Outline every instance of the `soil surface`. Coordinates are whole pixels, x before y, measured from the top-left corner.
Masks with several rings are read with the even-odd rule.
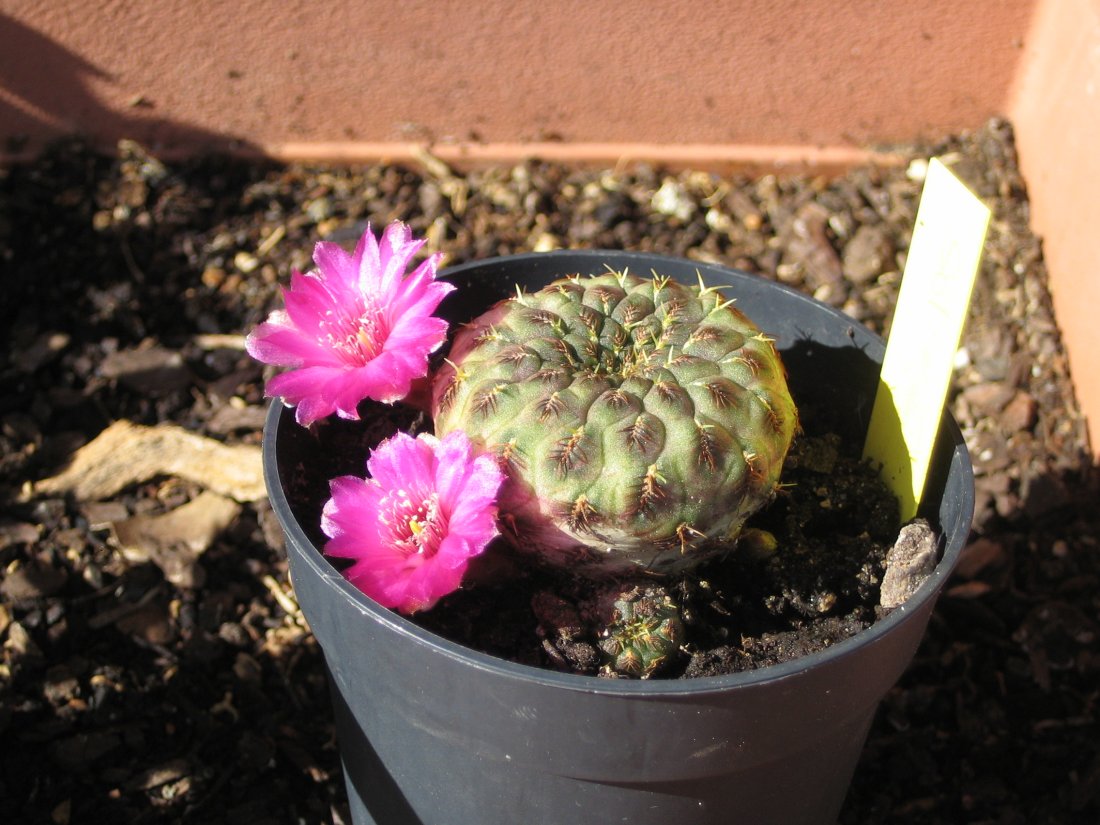
[[[813,653],[860,632],[890,611],[879,606],[888,553],[898,536],[897,502],[872,465],[860,459],[861,444],[847,443],[834,433],[815,433],[812,415],[792,444],[774,501],[749,519],[737,548],[682,575],[656,577],[641,571],[598,580],[536,565],[498,538],[472,564],[462,589],[441,599],[432,609],[411,616],[418,625],[457,643],[509,661],[583,675],[607,677],[690,678],[752,670]],[[332,477],[361,475],[373,446],[400,429],[413,434],[432,430],[428,418],[410,407],[366,402],[360,408],[362,423],[329,418],[306,430],[288,422],[279,435],[280,473],[294,516],[319,549],[327,540],[319,528]],[[667,604],[676,616],[676,633],[660,635],[650,645],[650,664],[639,670],[636,662],[600,652],[623,637],[615,631],[619,598],[644,592],[643,611]],[[936,554],[937,539],[928,527],[928,556]]]
[[[970,545],[939,603],[918,657],[879,711],[840,820],[845,825],[888,823],[1091,825],[1100,819],[1100,527],[1094,469],[1048,294],[1041,245],[1028,229],[1028,205],[1008,124],[994,121],[976,133],[912,149],[908,168],[855,170],[841,178],[740,178],[653,169],[587,170],[535,162],[461,175],[426,157],[418,168],[285,166],[211,158],[170,165],[130,143],[104,155],[74,141],[59,145],[33,163],[0,170],[0,248],[4,291],[0,310],[0,637],[0,793],[8,821],[21,823],[154,822],[344,823],[348,818],[320,653],[293,600],[279,534],[257,478],[264,372],[242,352],[242,335],[278,304],[278,287],[292,267],[307,268],[312,244],[321,237],[353,243],[367,219],[377,226],[402,218],[454,262],[533,249],[592,247],[652,250],[740,267],[802,288],[887,334],[917,204],[924,158],[943,154],[995,211],[949,401],[976,463],[978,503]]]

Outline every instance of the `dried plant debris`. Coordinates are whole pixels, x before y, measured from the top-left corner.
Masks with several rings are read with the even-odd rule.
[[[161,476],[173,476],[192,481],[213,491],[243,502],[253,502],[265,497],[259,447],[252,445],[229,445],[187,431],[177,426],[162,423],[152,427],[141,427],[119,420],[103,431],[91,442],[78,450],[63,473],[42,480],[35,485],[35,494],[43,496],[71,493],[79,501],[93,501],[108,498],[131,485]]]
[[[426,156],[412,168],[285,166],[208,157],[166,164],[130,141],[108,156],[70,140],[29,164],[0,169],[0,246],[5,289],[0,312],[0,680],[0,795],[10,822],[348,823],[321,655],[292,598],[278,528],[263,497],[257,472],[263,372],[241,349],[241,336],[273,308],[290,267],[308,268],[313,243],[321,237],[353,244],[366,220],[378,227],[400,217],[453,263],[513,252],[582,246],[649,250],[744,268],[815,294],[876,331],[888,332],[928,156],[943,155],[995,211],[949,402],[974,456],[978,496],[973,540],[941,599],[913,667],[884,700],[840,818],[841,825],[1094,825],[1100,818],[1100,526],[1088,446],[1049,296],[1040,241],[1028,229],[1028,204],[1008,124],[996,120],[974,133],[911,149],[907,167],[856,170],[835,179],[763,176],[754,179],[634,166],[608,171],[533,162],[461,173]],[[599,672],[600,642],[579,637],[571,609],[546,596],[514,607],[542,635],[541,656]],[[250,448],[238,464],[216,458],[193,476],[157,457],[128,458],[147,429],[163,439],[167,428],[225,449]],[[170,529],[121,549],[116,526],[137,518],[152,524],[194,501],[214,503],[204,492],[233,500],[199,539]],[[735,669],[746,652],[736,637],[697,658],[684,653],[677,663],[693,674]],[[96,459],[119,473],[65,473],[115,422],[126,422],[128,435]],[[180,577],[158,552],[193,558],[202,574]],[[703,587],[690,598],[687,625],[713,601]],[[823,450],[804,456],[806,473],[835,459]],[[829,606],[826,592],[818,599],[788,599],[808,611]],[[775,638],[757,652],[783,652],[784,638]],[[847,631],[840,620],[822,638]]]
[[[938,560],[937,537],[930,524],[925,519],[919,519],[903,526],[897,540],[886,556],[885,567],[880,588],[880,606],[887,610],[902,606],[914,594],[933,572]]]
[[[203,583],[202,568],[198,566],[198,559],[210,546],[218,535],[240,514],[241,506],[232,499],[209,491],[203,491],[193,499],[164,514],[152,516],[140,515],[111,523],[115,540],[127,561],[133,563],[151,561],[160,567],[167,581],[181,588],[193,589]]]

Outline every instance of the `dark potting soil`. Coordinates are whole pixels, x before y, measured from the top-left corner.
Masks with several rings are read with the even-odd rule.
[[[462,588],[411,619],[426,629],[459,644],[510,661],[585,675],[627,677],[600,648],[613,617],[608,608],[619,594],[656,586],[675,604],[683,623],[684,637],[647,677],[689,678],[739,672],[784,662],[822,649],[862,631],[885,612],[877,606],[886,555],[898,534],[897,502],[871,465],[859,459],[859,448],[831,433],[802,432],[793,443],[775,499],[745,525],[748,537],[733,551],[680,576],[657,578],[644,573],[603,581],[544,568],[497,539],[473,565]],[[402,405],[391,407],[365,402],[360,423],[331,419],[314,424],[308,432],[294,425],[282,427],[279,443],[285,489],[295,515],[317,547],[325,546],[319,517],[328,495],[328,481],[340,475],[362,475],[372,446],[401,429],[414,433],[432,428],[423,414]],[[760,531],[776,538],[775,548],[766,546]]]

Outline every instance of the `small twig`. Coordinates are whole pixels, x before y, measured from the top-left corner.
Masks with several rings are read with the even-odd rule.
[[[136,282],[140,284],[144,284],[146,280],[145,273],[138,265],[127,240],[125,236],[120,236],[120,247],[128,269]]]
[[[245,336],[237,334],[198,334],[192,337],[193,343],[204,351],[220,349],[230,349],[243,351],[245,348]]]
[[[300,608],[293,596],[285,592],[280,584],[269,573],[262,577],[261,581],[268,589],[272,596],[287,615],[297,619],[301,613]]]
[[[283,238],[286,233],[285,226],[279,224],[271,232],[259,245],[256,249],[256,253],[258,257],[266,256]]]

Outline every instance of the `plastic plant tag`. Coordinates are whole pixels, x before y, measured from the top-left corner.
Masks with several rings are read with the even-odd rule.
[[[882,367],[863,455],[880,465],[882,477],[898,497],[902,522],[916,516],[941,420],[952,370],[966,317],[990,216],[990,211],[940,160],[933,158],[929,165]]]

